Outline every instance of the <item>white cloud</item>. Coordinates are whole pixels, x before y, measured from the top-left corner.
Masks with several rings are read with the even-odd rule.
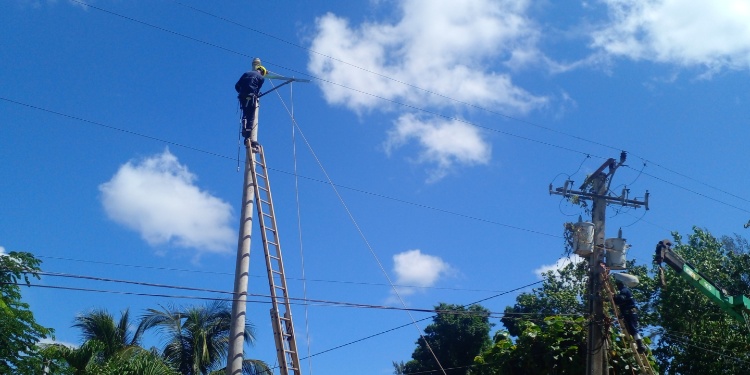
[[[6,256],[7,254],[4,247],[0,246],[0,256]]]
[[[549,271],[558,271],[568,265],[572,263],[577,264],[584,261],[584,259],[576,254],[572,254],[571,257],[562,258],[558,259],[555,263],[547,265],[543,265],[533,271],[539,279],[543,279],[543,274]]]
[[[398,288],[399,294],[403,296],[412,294],[417,291],[414,287],[429,287],[435,285],[439,278],[452,272],[450,265],[438,257],[421,253],[418,248],[413,250],[408,250],[393,256],[394,266],[393,270],[396,276],[396,284],[405,285]]]
[[[701,66],[713,71],[725,68],[736,69],[750,69],[750,1],[746,0],[602,0],[609,10],[611,23],[593,34],[593,45],[613,55],[623,56],[636,60],[646,60],[685,66]]]
[[[143,239],[152,245],[169,243],[180,247],[193,248],[201,252],[228,252],[236,238],[234,232],[229,225],[231,217],[231,205],[194,186],[196,177],[167,150],[161,153],[136,162],[130,161],[120,167],[111,180],[99,186],[103,206],[110,219],[140,233]]]
[[[549,64],[536,47],[539,31],[526,15],[530,0],[469,0],[458,3],[446,0],[407,0],[399,2],[384,2],[399,5],[396,20],[369,22],[353,25],[346,19],[330,13],[317,18],[317,30],[311,42],[308,69],[314,75],[321,78],[323,94],[328,103],[343,106],[361,114],[369,111],[402,112],[406,109],[391,102],[396,102],[452,117],[456,111],[467,111],[474,105],[505,113],[522,114],[547,105],[549,98],[532,94],[513,83],[510,72],[536,64]],[[418,127],[413,117],[398,119],[387,143],[389,149],[404,145],[406,138],[420,139],[419,162],[438,165],[429,173],[431,182],[442,178],[451,166],[484,164],[489,156],[489,146],[479,138],[479,132],[464,124],[423,119]],[[437,143],[445,144],[445,133],[459,129],[453,135],[449,148],[437,149]]]
[[[451,169],[454,164],[472,165],[488,163],[491,155],[491,145],[482,139],[479,129],[460,121],[454,120],[440,120],[422,121],[413,115],[407,114],[395,121],[395,126],[388,133],[388,138],[385,144],[386,151],[389,153],[395,148],[403,145],[411,140],[416,140],[422,149],[416,162],[435,164],[436,166],[430,173],[429,181],[435,181],[445,176]]]
[[[308,68],[315,75],[329,81],[340,83],[359,92],[336,85],[328,84],[323,87],[326,100],[333,104],[341,104],[358,111],[387,107],[387,103],[377,97],[419,106],[457,104],[445,98],[450,97],[463,102],[521,114],[547,103],[546,98],[533,95],[513,84],[509,75],[491,70],[488,66],[500,62],[510,69],[519,67],[541,58],[535,47],[538,32],[524,15],[528,6],[529,0],[507,0],[503,1],[483,0],[464,1],[459,4],[446,0],[407,0],[400,3],[400,19],[393,23],[364,23],[358,26],[349,25],[348,20],[329,13],[317,19],[317,31],[310,48],[318,53],[311,53]],[[389,77],[390,79],[367,72],[362,69]],[[399,82],[417,86],[425,91]]]

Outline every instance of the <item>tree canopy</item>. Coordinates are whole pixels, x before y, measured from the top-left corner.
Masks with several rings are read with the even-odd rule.
[[[734,374],[745,373],[750,362],[750,328],[730,316],[672,270],[665,270],[666,285],[653,291],[651,302],[648,307],[657,337],[654,353],[665,374]],[[750,255],[747,241],[739,237],[725,237],[718,239],[703,229],[695,228],[693,232],[685,239],[677,233],[673,234],[675,244],[673,251],[679,254],[706,277],[725,290],[728,295],[750,295]]]
[[[44,350],[49,374],[60,375],[204,375],[223,373],[226,361],[231,314],[227,304],[216,302],[201,306],[175,307],[171,306],[158,309],[148,309],[137,324],[131,321],[128,310],[124,310],[117,321],[105,309],[95,309],[75,318],[74,328],[80,328],[84,342],[78,347],[72,348],[57,344],[48,345]],[[243,364],[243,375],[270,374],[268,366],[262,361],[247,358]],[[155,329],[163,340],[163,347],[147,349],[140,346],[142,336]],[[246,323],[245,342],[252,343],[253,335],[250,323]]]
[[[433,322],[425,328],[424,333],[417,341],[411,360],[405,363],[394,363],[395,374],[408,374],[440,369],[441,367],[450,375],[468,374],[475,356],[490,345],[489,333],[492,325],[489,321],[489,310],[479,305],[465,306],[441,303],[434,308],[438,312],[433,318]],[[435,356],[440,360],[440,366],[435,360]]]
[[[23,302],[19,283],[29,284],[29,277],[38,278],[39,266],[42,263],[31,254],[24,252],[10,252],[6,255],[0,255],[0,373],[26,373],[33,370],[38,372],[41,368],[41,359],[37,345],[40,340],[52,336],[53,330],[42,326],[36,322],[28,304]]]

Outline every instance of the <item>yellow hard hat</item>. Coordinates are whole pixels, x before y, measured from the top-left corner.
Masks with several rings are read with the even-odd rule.
[[[255,69],[260,71],[261,75],[264,76],[267,74],[267,69],[261,65],[258,65]]]

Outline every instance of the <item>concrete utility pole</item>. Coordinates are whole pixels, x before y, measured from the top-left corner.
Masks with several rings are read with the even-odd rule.
[[[550,194],[561,195],[567,198],[576,196],[580,199],[593,201],[592,220],[594,227],[594,241],[593,252],[588,256],[589,265],[588,296],[589,318],[587,344],[587,375],[608,375],[608,365],[606,361],[606,354],[604,324],[604,313],[601,295],[602,285],[602,275],[604,259],[605,228],[606,208],[608,203],[637,208],[643,206],[648,210],[648,202],[649,192],[645,193],[645,202],[628,199],[627,195],[629,190],[624,188],[621,196],[617,197],[608,195],[610,183],[616,169],[625,163],[626,153],[622,151],[619,163],[612,158],[608,159],[600,168],[588,177],[580,187],[581,191],[570,190],[568,186],[572,186],[572,181],[566,181],[564,187],[553,190],[551,184],[549,188]],[[603,171],[608,168],[607,173]]]
[[[246,320],[246,311],[249,271],[251,237],[253,220],[254,196],[254,181],[251,174],[255,164],[255,155],[252,151],[250,139],[245,139],[246,152],[245,167],[240,227],[235,271],[234,290],[232,308],[232,320],[230,330],[226,375],[240,375],[242,371],[242,365],[244,358],[244,332]],[[257,122],[257,111],[255,119]]]
[[[227,375],[241,375],[244,358],[244,333],[246,321],[246,311],[248,287],[251,239],[253,222],[253,211],[259,185],[255,174],[256,162],[256,152],[260,152],[261,148],[253,150],[252,141],[257,142],[258,121],[260,104],[257,103],[253,120],[251,137],[244,140],[246,151],[241,215],[236,262],[232,310],[226,372]],[[265,79],[275,79],[284,80],[285,82],[257,96],[259,98],[287,84],[294,82],[311,82],[306,80],[280,76],[273,74],[267,74]],[[284,282],[285,299],[288,318],[285,318],[291,327],[291,320],[286,292],[285,280]],[[281,350],[282,354],[291,352],[277,342],[277,350]],[[261,213],[263,200],[258,196],[258,204],[259,216]],[[253,62],[254,67],[261,64],[260,59],[256,58]],[[268,244],[264,242],[264,247],[268,255]],[[293,350],[296,357],[296,343],[293,343]],[[281,370],[284,375],[287,366],[282,366]],[[263,217],[259,217],[259,221],[263,227]],[[270,284],[273,291],[274,286],[271,279]],[[269,267],[269,275],[274,271]],[[266,234],[262,233],[265,242]],[[265,170],[265,160],[262,166]],[[268,193],[270,202],[270,187]],[[288,341],[294,341],[292,336]],[[278,253],[279,264],[281,258]],[[277,306],[275,300],[273,306]],[[298,364],[296,371],[299,371]],[[264,160],[263,155],[260,160]]]

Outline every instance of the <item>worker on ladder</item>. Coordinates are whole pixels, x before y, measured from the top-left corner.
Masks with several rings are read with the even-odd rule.
[[[623,316],[628,333],[636,340],[638,353],[644,353],[646,349],[643,343],[639,330],[637,308],[634,301],[632,291],[619,280],[615,280],[619,293],[613,298]]]
[[[252,148],[256,149],[258,145],[257,138],[257,126],[254,126],[256,113],[258,106],[258,101],[260,90],[264,82],[267,72],[266,68],[262,66],[259,58],[255,58],[252,63],[252,69],[241,76],[235,85],[242,112],[242,135],[246,141],[250,139]]]

